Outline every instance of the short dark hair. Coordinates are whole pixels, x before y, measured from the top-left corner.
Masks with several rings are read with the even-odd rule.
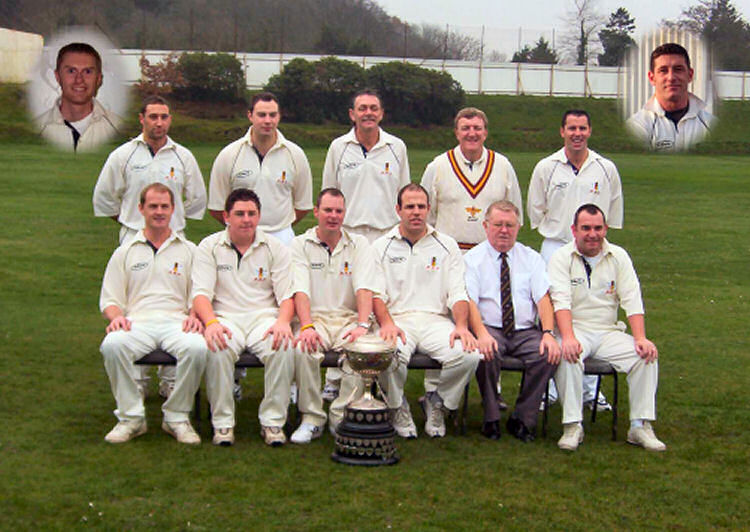
[[[140,112],[141,114],[145,114],[148,105],[164,105],[171,109],[169,104],[167,100],[161,96],[155,95],[150,95],[143,100]]]
[[[278,99],[276,95],[270,92],[266,91],[254,95],[250,101],[249,110],[252,113],[256,103],[260,101],[269,102],[276,102],[280,110],[280,104]]]
[[[591,126],[591,121],[589,113],[587,111],[579,109],[571,109],[565,111],[562,117],[561,126],[564,129],[566,122],[568,116],[585,116],[587,120],[589,127]]]
[[[161,183],[157,182],[156,183],[152,183],[143,188],[140,194],[139,201],[139,205],[145,205],[146,197],[147,193],[152,190],[162,193],[167,192],[170,197],[170,202],[173,207],[174,205],[174,194],[172,190],[167,186]]]
[[[230,213],[235,203],[239,201],[250,201],[254,202],[259,212],[261,211],[261,204],[258,195],[252,190],[245,188],[240,188],[232,191],[227,198],[225,202],[225,212]]]
[[[585,212],[592,215],[596,215],[598,213],[602,215],[603,222],[606,226],[606,218],[602,210],[596,205],[591,203],[587,203],[582,205],[576,210],[573,221],[573,225],[577,226],[578,219],[581,212]]]
[[[685,58],[688,68],[691,68],[690,58],[686,49],[682,46],[676,43],[664,43],[653,50],[650,57],[650,71],[653,72],[656,58],[657,58],[663,55],[680,55]]]
[[[345,197],[342,191],[337,188],[333,187],[329,187],[321,190],[317,197],[315,206],[319,208],[323,196],[329,195],[333,197],[339,197],[343,198],[345,203]]]
[[[86,43],[77,42],[73,42],[62,47],[58,52],[56,62],[56,71],[59,71],[64,55],[68,53],[82,53],[90,55],[95,59],[97,69],[101,74],[102,70],[102,62],[101,57],[94,47]]]
[[[409,183],[400,189],[398,193],[397,200],[397,205],[402,208],[402,197],[405,192],[412,191],[420,191],[424,193],[427,199],[429,205],[429,195],[426,189],[422,185],[414,183]]]
[[[366,95],[373,96],[377,98],[381,109],[385,108],[384,107],[382,98],[377,90],[372,88],[363,88],[354,93],[350,101],[350,108],[354,109],[356,99],[361,96]]]

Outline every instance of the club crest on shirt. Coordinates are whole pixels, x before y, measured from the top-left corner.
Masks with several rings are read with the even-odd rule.
[[[253,280],[256,281],[264,281],[268,279],[268,273],[266,268],[265,270],[262,266],[257,268],[256,273],[256,274]]]
[[[150,263],[148,261],[144,262],[138,262],[132,265],[130,269],[135,272],[136,271],[140,271],[145,269],[149,267]]]
[[[585,279],[581,277],[576,277],[578,278],[571,278],[571,286],[578,286],[583,285],[587,282],[586,281]]]
[[[615,281],[613,280],[611,280],[609,285],[605,293],[605,294],[610,295],[614,294],[616,290]]]
[[[174,262],[174,264],[169,268],[168,273],[171,275],[182,276],[184,271],[184,265],[178,262]]]
[[[381,171],[381,175],[388,175],[391,173],[390,170],[390,164],[389,162],[385,162],[383,171]]]
[[[280,177],[277,179],[277,183],[281,183],[282,184],[286,183],[286,172],[284,169],[281,173]]]
[[[593,186],[590,190],[589,192],[592,194],[600,194],[599,183],[598,181],[595,181]]]
[[[228,272],[233,270],[233,265],[229,264],[217,264],[217,272]]]
[[[341,268],[340,275],[342,275],[347,276],[352,275],[352,270],[348,261],[344,261]]]
[[[472,206],[465,207],[465,211],[467,214],[467,221],[471,222],[475,222],[479,220],[477,215],[481,213],[481,209],[476,207],[472,205]]]
[[[172,181],[176,180],[174,167],[170,167],[170,169],[169,173],[165,178],[165,180]]]
[[[430,263],[426,266],[426,270],[431,271],[438,271],[440,268],[438,264],[438,262],[437,257],[433,256],[434,257],[431,257]]]

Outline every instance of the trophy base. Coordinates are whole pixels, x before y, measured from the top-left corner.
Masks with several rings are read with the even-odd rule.
[[[390,421],[389,412],[385,404],[374,400],[368,402],[361,407],[355,403],[346,407],[344,418],[336,430],[336,450],[331,456],[332,460],[349,465],[373,466],[390,465],[397,463],[399,459],[394,442],[395,432]],[[381,408],[375,410],[372,403],[381,403]]]

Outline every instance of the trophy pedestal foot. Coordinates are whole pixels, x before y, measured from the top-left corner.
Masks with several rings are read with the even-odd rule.
[[[336,450],[331,456],[332,460],[349,465],[373,466],[390,465],[397,463],[399,459],[394,442],[395,432],[391,423],[388,410],[385,404],[376,400],[360,401],[346,407],[344,418],[337,428],[336,433]]]

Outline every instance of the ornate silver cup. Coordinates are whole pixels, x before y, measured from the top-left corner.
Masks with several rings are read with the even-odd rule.
[[[351,465],[366,465],[370,466],[395,464],[399,460],[394,443],[395,432],[390,419],[390,413],[386,404],[373,396],[371,391],[374,383],[380,373],[389,369],[394,362],[398,363],[396,346],[385,342],[376,334],[369,334],[361,337],[355,342],[346,346],[343,351],[350,370],[344,369],[348,374],[357,373],[364,381],[364,393],[361,398],[351,401],[345,409],[344,418],[336,430],[336,450],[332,455],[332,460]]]

